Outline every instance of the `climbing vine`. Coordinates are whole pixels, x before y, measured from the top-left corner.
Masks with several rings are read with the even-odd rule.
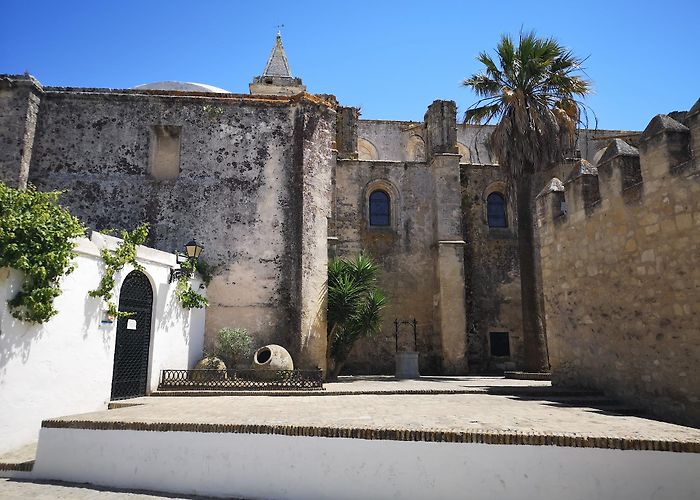
[[[73,251],[75,244],[71,239],[84,234],[84,228],[78,219],[56,203],[61,192],[40,192],[31,186],[25,190],[13,189],[0,181],[0,267],[10,267],[24,272],[22,288],[8,303],[12,316],[20,320],[32,323],[45,323],[58,312],[53,306],[53,300],[61,293],[59,282],[61,277],[73,271],[71,260],[76,255]]]
[[[100,253],[105,265],[105,271],[97,288],[88,292],[91,297],[100,297],[107,303],[109,315],[115,317],[128,316],[132,314],[118,311],[117,305],[112,301],[112,297],[115,284],[115,273],[122,269],[127,263],[132,265],[136,270],[143,271],[143,266],[136,261],[136,247],[143,244],[147,239],[149,232],[149,227],[147,223],[143,223],[131,232],[122,229],[120,234],[122,241],[113,252],[105,248],[101,249]]]
[[[207,298],[195,291],[191,286],[188,273],[179,277],[176,288],[176,295],[181,304],[184,309],[194,309],[207,307],[209,304]],[[182,268],[191,272],[199,267],[197,264],[189,260],[181,264]],[[206,275],[201,273],[206,284],[211,279],[210,275]],[[202,269],[207,269],[205,265]]]

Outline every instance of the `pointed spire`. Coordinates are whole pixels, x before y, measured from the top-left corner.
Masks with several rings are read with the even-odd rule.
[[[282,43],[281,32],[278,30],[276,37],[276,41],[271,53],[262,76],[269,76],[292,77],[287,57]]]
[[[262,75],[255,77],[249,86],[251,95],[279,95],[288,96],[297,94],[307,91],[300,78],[293,78],[287,57],[283,46],[280,32],[278,31],[276,37],[276,41],[268,60]]]

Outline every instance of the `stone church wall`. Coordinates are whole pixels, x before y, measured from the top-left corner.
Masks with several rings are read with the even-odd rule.
[[[433,208],[434,186],[432,173],[425,162],[338,160],[336,172],[335,235],[339,239],[335,249],[336,255],[353,257],[364,250],[378,262],[381,268],[380,285],[389,299],[381,332],[378,336],[358,341],[346,366],[347,373],[375,373],[394,374],[395,336],[394,320],[416,320],[418,324],[418,350],[421,354],[421,373],[439,373],[441,348],[439,336],[434,328],[434,298],[437,293],[437,284],[434,270],[436,257]],[[386,228],[369,226],[368,199],[370,192],[376,188],[384,189],[391,196],[392,224]],[[401,330],[400,350],[413,350],[413,333],[411,327],[404,325]]]
[[[467,373],[464,283],[464,255],[461,226],[459,157],[456,153],[455,128],[455,104],[451,101],[434,101],[425,113],[425,122],[411,127],[413,134],[405,145],[413,155],[428,161],[392,161],[363,159],[361,138],[376,124],[373,137],[400,135],[406,122],[391,124],[387,122],[357,122],[357,112],[347,108],[339,109],[339,158],[336,165],[332,235],[338,240],[331,250],[334,255],[352,257],[363,251],[374,258],[381,267],[380,285],[389,297],[381,333],[373,338],[359,340],[352,352],[345,370],[350,373],[394,373],[394,359],[397,348],[395,321],[404,322],[399,329],[398,351],[419,351],[420,369],[423,374]],[[370,225],[369,198],[376,189],[386,193],[390,201],[390,223],[386,226]],[[416,338],[409,323],[417,321]]]
[[[463,227],[465,245],[465,267],[467,307],[468,354],[470,370],[476,373],[495,372],[519,367],[523,357],[522,320],[516,222],[514,207],[509,203],[504,168],[497,165],[461,164]],[[489,228],[486,210],[486,198],[493,192],[503,195],[507,202],[506,213],[509,225],[505,228]],[[491,356],[490,332],[508,333],[510,356]]]
[[[596,169],[583,162],[577,162],[565,183],[553,180],[538,198],[538,220],[549,349],[554,384],[596,388],[623,399],[661,417],[692,425],[700,424],[700,371],[696,368],[700,350],[700,155],[700,100],[687,115],[684,125],[665,115],[655,117],[639,139],[639,151],[620,140],[613,141],[602,155]]]
[[[151,224],[150,246],[175,252],[193,237],[205,247],[203,258],[214,267],[214,277],[208,289],[207,338],[223,327],[246,327],[260,345],[272,342],[290,347],[304,367],[322,366],[325,360],[325,322],[310,320],[307,316],[317,317],[322,304],[316,304],[326,271],[326,224],[329,209],[335,113],[328,105],[305,98],[255,98],[233,95],[190,96],[176,92],[46,88],[40,103],[29,178],[41,190],[65,190],[60,201],[92,228],[133,228],[143,221]],[[311,358],[300,359],[298,350],[313,343]]]

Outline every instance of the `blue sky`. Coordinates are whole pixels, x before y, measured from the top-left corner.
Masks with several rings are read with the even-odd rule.
[[[587,74],[594,83],[595,94],[586,101],[598,115],[600,128],[643,129],[655,114],[690,108],[700,96],[700,0],[668,0],[664,2],[616,1],[579,1],[419,2],[341,1],[310,2],[156,1],[50,1],[4,0],[0,25],[0,73],[32,73],[45,85],[123,88],[158,80],[178,80],[208,83],[239,93],[245,92],[252,77],[261,73],[274,41],[277,24],[284,24],[283,39],[294,75],[302,77],[311,93],[334,93],[343,104],[361,106],[363,119],[420,120],[433,99],[453,99],[462,111],[474,102],[474,96],[459,83],[480,68],[475,55],[494,47],[502,33],[516,34],[522,26],[544,36],[553,36],[586,60]]]

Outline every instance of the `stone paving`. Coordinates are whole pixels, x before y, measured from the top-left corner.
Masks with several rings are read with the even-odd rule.
[[[356,393],[351,395],[299,395],[292,397],[258,396],[211,396],[206,398],[166,397],[146,397],[123,402],[136,405],[107,411],[63,417],[55,420],[57,426],[91,427],[85,423],[96,423],[98,428],[127,425],[121,428],[137,428],[132,425],[167,423],[172,424],[211,424],[215,425],[358,429],[398,429],[410,431],[467,432],[534,434],[552,436],[573,436],[690,443],[692,448],[700,451],[700,429],[681,426],[640,417],[615,414],[597,406],[597,398],[580,399],[555,396],[549,397],[547,393],[548,382],[539,382],[480,377],[434,377],[419,381],[357,380],[327,385],[327,392],[331,393],[344,384]],[[377,390],[378,386],[390,391],[398,386],[421,391],[436,384],[446,390],[461,388],[475,391],[467,394],[406,394],[392,395],[361,394],[367,390]],[[511,388],[514,395],[487,394],[485,390]],[[533,396],[522,391],[528,388],[537,390]]]

